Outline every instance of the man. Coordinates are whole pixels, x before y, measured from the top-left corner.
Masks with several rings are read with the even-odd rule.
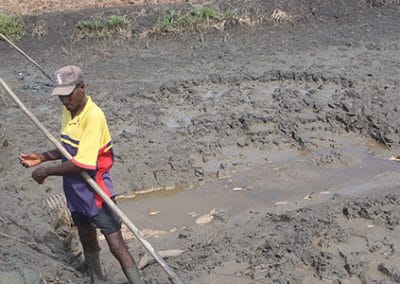
[[[85,181],[79,173],[84,170],[91,175],[106,194],[113,199],[115,195],[111,178],[109,171],[113,163],[113,152],[111,139],[105,117],[101,109],[85,93],[85,88],[82,70],[78,67],[70,65],[62,68],[55,72],[55,87],[52,93],[53,96],[58,96],[64,106],[62,113],[61,140],[63,145],[73,158],[69,160],[63,157],[58,149],[42,153],[29,153],[21,154],[19,158],[22,165],[27,168],[33,167],[47,161],[62,159],[62,164],[49,167],[39,167],[32,172],[32,178],[41,185],[48,176],[63,176],[63,187],[68,207],[71,212],[72,218],[77,227],[85,258],[90,270],[93,283],[105,283],[105,278],[100,267],[99,252],[100,248],[97,239],[96,228],[100,229],[108,243],[110,250],[117,259],[130,283],[143,283],[135,262],[128,250],[121,233],[121,222],[104,202]]]

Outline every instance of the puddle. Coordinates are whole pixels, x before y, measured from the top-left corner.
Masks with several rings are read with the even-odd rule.
[[[351,142],[334,151],[340,152],[340,159],[325,167],[321,167],[316,161],[332,152],[332,148],[316,152],[276,151],[270,153],[252,149],[240,152],[233,148],[223,149],[228,160],[241,159],[241,163],[248,161],[250,166],[241,167],[222,178],[187,188],[179,187],[173,190],[165,190],[139,195],[132,199],[119,201],[119,206],[139,228],[159,230],[169,230],[195,224],[196,219],[214,209],[226,213],[230,216],[237,215],[244,210],[260,207],[271,207],[281,204],[287,205],[302,202],[316,202],[328,199],[335,193],[346,194],[352,194],[381,188],[398,184],[400,177],[399,166],[396,162],[375,158],[371,147],[365,147],[368,144]],[[221,162],[210,162],[209,168],[220,166]],[[268,162],[260,163],[267,158]]]
[[[230,170],[235,172],[234,167],[240,164],[248,166],[249,165],[258,165],[262,164],[269,163],[271,158],[274,160],[278,160],[282,157],[292,157],[297,154],[295,152],[291,153],[282,153],[280,156],[279,154],[275,157],[261,150],[253,148],[243,148],[232,146],[226,147],[221,150],[224,159],[211,159],[203,164],[202,158],[193,156],[191,157],[195,160],[196,158],[199,162],[198,166],[203,167],[206,172],[211,173],[225,173],[222,175],[226,175]]]

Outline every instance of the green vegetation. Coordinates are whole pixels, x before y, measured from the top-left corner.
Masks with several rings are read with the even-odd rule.
[[[220,30],[224,28],[225,24],[231,22],[237,22],[238,18],[234,16],[234,11],[228,10],[222,13],[211,7],[206,6],[201,8],[191,7],[190,11],[176,11],[170,10],[168,14],[163,18],[158,21],[152,31],[152,33],[169,33],[191,31],[207,30],[211,28],[216,28]]]
[[[5,14],[0,12],[0,33],[1,33],[8,38],[13,41],[17,41],[21,39],[24,33],[24,27],[23,22],[20,17]]]
[[[131,34],[131,28],[130,30],[131,23],[126,16],[112,15],[104,19],[97,19],[91,20],[79,21],[75,35],[77,39],[103,38],[118,37],[125,39],[130,38]]]
[[[109,28],[117,28],[122,26],[126,26],[130,24],[130,22],[126,16],[125,16],[112,15],[107,18],[107,24]]]
[[[78,25],[78,29],[82,31],[91,31],[89,32],[96,31],[100,31],[103,27],[103,25],[101,21],[99,20],[88,20],[86,21],[80,21]]]

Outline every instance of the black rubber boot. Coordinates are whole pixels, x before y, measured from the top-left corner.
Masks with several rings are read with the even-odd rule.
[[[104,284],[108,283],[108,282],[106,278],[103,274],[101,267],[99,255],[99,252],[96,252],[96,253],[89,255],[86,256],[86,262],[88,266],[91,275],[92,281],[95,284]]]
[[[140,274],[136,266],[133,267],[125,270],[124,269],[124,273],[129,281],[130,284],[143,284],[145,283],[142,279]]]

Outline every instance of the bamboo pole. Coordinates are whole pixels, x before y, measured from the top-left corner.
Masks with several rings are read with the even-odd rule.
[[[103,191],[99,186],[90,176],[86,171],[82,171],[81,175],[90,185],[95,191],[105,202],[110,208],[134,234],[139,241],[143,244],[146,249],[155,259],[159,263],[166,273],[170,276],[170,280],[177,284],[183,284],[182,280],[179,277],[168,265],[165,261],[159,254],[151,245],[148,241],[144,239],[143,235],[129,219],[115,204]],[[64,157],[69,160],[73,157],[69,153],[61,144],[41,123],[29,110],[19,99],[16,95],[0,77],[0,84],[2,85],[9,95],[16,103],[20,108],[37,127],[44,133],[47,138],[61,153]]]
[[[9,44],[14,48],[22,55],[38,68],[42,73],[42,74],[50,80],[50,82],[54,83],[54,81],[52,77],[48,75],[40,65],[29,56],[22,50],[11,41],[5,36],[4,35],[0,33],[0,37],[2,38]]]

